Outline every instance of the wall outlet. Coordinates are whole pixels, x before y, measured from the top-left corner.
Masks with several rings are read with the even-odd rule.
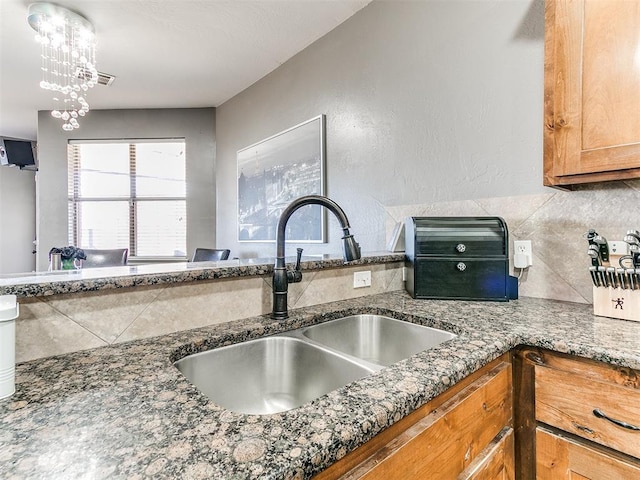
[[[353,283],[353,287],[356,288],[371,287],[371,271],[362,271],[360,272],[354,272]]]
[[[523,268],[527,268],[532,265],[533,254],[532,253],[532,244],[531,240],[515,240],[514,243],[514,267],[522,269]]]

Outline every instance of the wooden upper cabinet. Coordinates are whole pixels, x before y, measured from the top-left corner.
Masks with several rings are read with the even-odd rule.
[[[640,177],[640,0],[547,0],[545,7],[545,96],[544,129],[544,184],[550,186],[569,186],[584,183],[624,179]]]

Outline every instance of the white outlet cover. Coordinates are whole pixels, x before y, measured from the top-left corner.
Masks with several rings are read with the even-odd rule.
[[[532,244],[532,240],[514,240],[514,246],[513,250],[514,260],[514,264],[519,268],[526,268],[532,265],[533,263]],[[516,260],[516,254],[518,257]]]
[[[367,287],[371,286],[371,271],[363,271],[359,272],[354,272],[353,283],[353,288],[360,288]]]

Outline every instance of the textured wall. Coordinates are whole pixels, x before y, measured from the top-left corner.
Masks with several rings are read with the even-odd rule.
[[[455,0],[374,2],[258,82],[217,109],[217,244],[243,257],[274,255],[274,244],[238,243],[236,237],[236,151],[323,112],[327,119],[327,193],[344,207],[353,227],[353,231],[365,251],[381,250],[386,244],[385,229],[389,207],[525,194],[539,194],[549,191],[542,187],[543,26],[543,1]],[[305,252],[340,251],[338,224],[329,217],[330,245],[306,245]]]
[[[42,271],[47,269],[48,263],[47,255],[51,247],[68,245],[67,222],[67,144],[69,140],[88,139],[120,139],[185,138],[187,155],[186,160],[187,202],[187,248],[190,253],[197,247],[215,247],[215,111],[211,108],[194,109],[122,110],[93,110],[83,119],[81,129],[66,133],[61,129],[59,120],[53,119],[47,111],[39,111],[38,124],[39,166],[37,190],[37,232],[39,243],[37,268]]]
[[[35,213],[35,175],[33,171],[21,170],[17,167],[0,166],[0,274],[5,274],[31,271],[35,269],[35,257],[32,253],[34,246],[36,218]]]

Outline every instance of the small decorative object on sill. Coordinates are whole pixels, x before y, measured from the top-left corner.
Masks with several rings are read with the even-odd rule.
[[[50,270],[59,270],[57,269],[69,270],[80,269],[82,266],[82,260],[86,259],[86,253],[81,249],[73,246],[61,247],[63,248],[54,247],[49,251]],[[58,263],[58,254],[61,261]]]
[[[65,270],[69,270],[80,269],[82,266],[81,260],[75,259],[64,259],[66,260],[62,260],[62,269]]]

